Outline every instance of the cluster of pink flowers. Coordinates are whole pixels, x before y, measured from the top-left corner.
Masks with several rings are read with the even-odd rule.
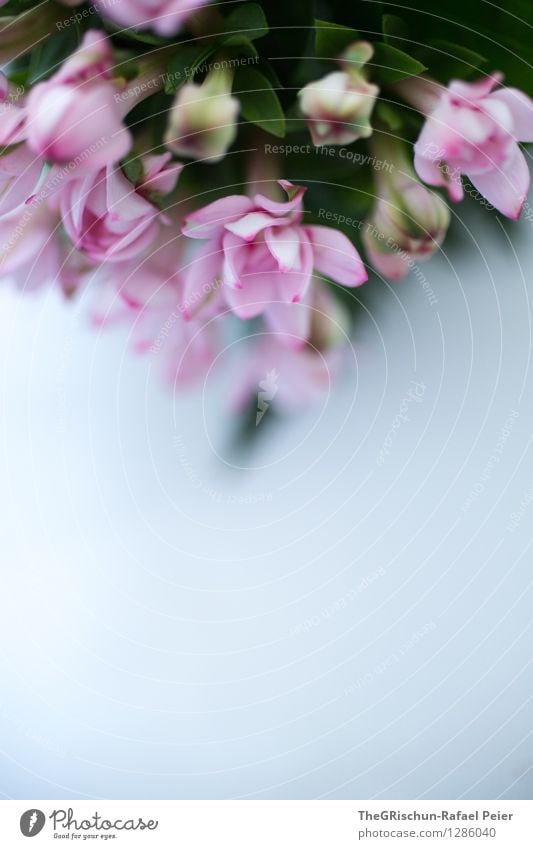
[[[262,180],[262,191],[249,186],[247,193],[229,195],[196,209],[179,194],[179,183],[184,164],[173,156],[220,161],[234,141],[240,106],[227,73],[212,72],[200,86],[190,81],[178,91],[164,138],[167,152],[136,151],[126,113],[153,89],[143,78],[127,83],[118,72],[110,41],[102,32],[88,31],[79,48],[47,81],[36,84],[27,97],[13,97],[8,79],[0,74],[0,273],[26,288],[55,281],[67,295],[90,285],[95,291],[94,321],[133,321],[136,349],[157,355],[169,380],[186,383],[204,376],[217,356],[231,315],[235,323],[255,321],[249,344],[254,348],[243,367],[243,385],[247,392],[266,371],[285,369],[289,377],[280,396],[289,408],[327,388],[348,333],[347,317],[332,284],[355,288],[367,280],[366,266],[351,241],[337,229],[307,223],[303,204],[305,188],[283,180]],[[446,89],[426,78],[409,79],[397,85],[398,93],[427,116],[416,146],[413,166],[405,144],[372,130],[370,119],[379,88],[367,82],[362,68],[373,51],[361,42],[350,53],[358,58],[355,71],[343,59],[340,70],[303,88],[299,103],[316,144],[346,144],[372,135],[371,145],[391,166],[378,175],[375,206],[362,233],[366,255],[376,270],[391,279],[401,279],[415,262],[428,258],[441,246],[451,217],[446,201],[423,184],[446,187],[453,201],[463,197],[461,175],[467,175],[479,192],[503,214],[517,218],[528,194],[529,171],[518,141],[533,141],[533,102],[518,90],[502,87],[498,75],[473,83],[452,82]],[[126,0],[105,5],[101,9],[120,25],[150,26],[161,34],[173,33],[201,1],[162,0],[158,3]],[[120,164],[128,154],[137,167],[134,175]]]

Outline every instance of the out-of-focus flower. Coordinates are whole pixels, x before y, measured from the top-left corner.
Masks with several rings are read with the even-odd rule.
[[[350,47],[346,57],[340,60],[344,70],[332,72],[324,77],[305,86],[299,93],[301,111],[305,115],[313,143],[318,146],[327,144],[346,145],[360,138],[368,138],[372,133],[370,118],[379,89],[376,85],[367,82],[360,69],[371,57],[374,51],[368,42],[360,42]]]
[[[234,388],[230,403],[237,414],[243,414],[250,404],[257,400],[257,424],[266,410],[261,401],[261,390],[270,384],[272,388],[266,398],[268,405],[279,412],[296,413],[326,401],[340,372],[343,359],[343,347],[333,347],[322,352],[309,345],[296,349],[288,350],[273,333],[260,333],[248,341],[246,357],[241,357],[232,374]]]
[[[142,172],[140,177],[136,184],[136,189],[139,194],[149,198],[153,196],[163,196],[171,193],[174,189],[179,176],[183,168],[183,164],[171,161],[171,153],[165,153],[156,155],[144,155],[141,160]]]
[[[236,137],[237,131],[236,123],[240,108],[239,100],[231,95],[231,84],[233,73],[224,68],[211,70],[201,85],[189,81],[179,89],[171,111],[169,123],[165,137],[166,146],[180,156],[208,159],[212,162],[216,162],[223,158]]]
[[[63,224],[75,247],[95,262],[118,262],[138,256],[152,243],[157,235],[160,221],[165,221],[165,217],[153,203],[143,196],[142,192],[130,183],[120,169],[109,166],[105,169],[69,179],[49,202],[58,206]],[[173,166],[167,166],[170,173],[165,175],[165,169],[161,163],[155,179],[158,186],[173,187],[179,174]]]
[[[184,255],[193,245],[179,233],[178,229],[170,228],[161,232],[148,253],[143,258],[132,261],[101,265],[91,276],[89,283],[96,292],[97,302],[93,314],[94,321],[100,326],[118,323],[129,325],[134,349],[137,353],[150,355],[164,378],[172,384],[188,385],[204,376],[219,352],[219,323],[211,320],[211,315],[204,315],[198,320],[186,320],[183,309],[183,287],[182,268],[185,262]]]
[[[471,83],[454,80],[446,89],[426,79],[415,78],[396,84],[403,97],[426,114],[427,119],[415,147],[415,167],[421,179],[431,185],[446,186],[452,199],[458,201],[464,197],[460,175],[465,174],[477,190],[497,209],[508,217],[518,219],[528,192],[530,179],[527,162],[517,143],[533,141],[533,101],[522,92],[513,88],[498,87],[502,77],[499,73]]]
[[[175,35],[187,20],[200,8],[206,4],[209,0],[97,0],[96,5],[101,15],[125,27],[133,27],[139,29],[150,29],[162,36],[170,36]]]
[[[23,203],[34,194],[40,179],[42,171],[42,161],[23,143],[8,150],[0,156],[0,216]]]
[[[415,262],[427,260],[441,245],[448,229],[450,217],[447,205],[436,193],[426,188],[416,177],[401,143],[390,139],[379,144],[379,155],[385,157],[393,166],[392,171],[380,171],[376,187],[377,201],[375,207],[362,232],[362,239],[372,265],[385,276],[393,280],[403,279]]]
[[[15,100],[11,95],[9,82],[4,74],[0,70],[0,147],[9,147],[25,140],[27,133],[26,129],[27,117],[27,111],[24,100],[22,98]]]
[[[337,282],[352,287],[362,284],[367,278],[366,270],[355,248],[348,238],[335,229],[321,226],[307,226],[303,224],[302,200],[305,189],[296,187],[286,181],[278,181],[290,198],[285,202],[275,201],[257,193],[253,199],[240,195],[228,196],[188,215],[183,232],[192,238],[207,240],[191,261],[185,275],[184,298],[201,300],[201,291],[210,286],[241,319],[250,319],[262,314],[271,329],[285,336],[289,344],[301,346],[310,333],[309,311],[293,308],[307,296],[314,271],[325,275]]]
[[[131,145],[131,135],[122,122],[122,111],[116,96],[117,90],[112,78],[113,57],[111,45],[104,33],[92,30],[85,34],[81,45],[68,59],[52,78],[35,86],[28,96],[28,145],[39,155],[56,163],[68,163],[75,161],[79,166],[94,169],[116,162],[127,153]]]
[[[0,278],[12,278],[21,289],[30,290],[46,285],[57,278],[60,264],[60,251],[56,235],[58,222],[56,217],[41,200],[37,198],[13,209],[0,217]]]

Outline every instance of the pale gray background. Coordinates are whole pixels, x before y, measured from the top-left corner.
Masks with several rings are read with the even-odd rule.
[[[531,639],[533,474],[530,444],[532,432],[531,313],[533,222],[501,226],[497,219],[473,209],[445,253],[422,268],[439,302],[432,305],[417,279],[389,287],[376,280],[343,383],[321,408],[290,420],[271,422],[257,446],[239,458],[230,445],[235,424],[225,406],[231,387],[213,377],[195,394],[179,398],[160,383],[154,362],[130,354],[125,331],[94,333],[86,319],[87,300],[65,306],[54,291],[23,299],[5,287],[0,293],[0,519],[2,570],[0,652],[0,791],[5,797],[280,798],[530,797],[533,787]],[[412,401],[383,466],[376,459],[413,380],[426,384],[421,404]],[[506,437],[501,433],[512,411],[519,413]],[[512,513],[521,513],[513,533],[508,528]],[[478,496],[468,507],[466,500],[476,485]]]

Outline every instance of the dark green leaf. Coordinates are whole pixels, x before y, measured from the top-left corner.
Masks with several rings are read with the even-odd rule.
[[[372,69],[372,79],[379,83],[386,84],[395,82],[407,77],[423,73],[427,69],[421,62],[400,50],[388,44],[381,42],[373,44],[374,50],[374,55],[367,65],[367,67]]]
[[[142,175],[142,164],[140,159],[138,156],[134,156],[122,162],[122,169],[128,180],[134,184],[137,184]]]
[[[426,61],[439,76],[446,81],[454,77],[464,78],[472,76],[479,68],[487,62],[486,58],[478,53],[461,45],[454,44],[445,40],[430,41],[428,48],[428,57]]]
[[[242,115],[249,121],[275,136],[284,137],[285,133],[285,117],[277,95],[268,79],[261,73],[254,68],[244,67],[238,69],[235,75],[233,88],[234,94],[240,99]]]
[[[402,42],[408,41],[408,28],[404,20],[399,16],[392,14],[384,14],[382,21],[382,29],[385,42],[394,46],[400,47]]]
[[[226,32],[244,36],[251,41],[261,38],[268,34],[269,28],[262,7],[255,3],[247,3],[238,7],[230,14],[226,20]]]
[[[360,36],[357,30],[333,23],[329,23],[321,20],[315,20],[316,31],[315,50],[317,58],[334,59],[338,56],[352,43],[360,40]]]
[[[204,47],[197,44],[182,44],[179,48],[172,56],[167,67],[167,75],[165,79],[165,94],[172,94],[186,82],[192,80],[205,61],[215,50],[214,46]]]
[[[380,99],[377,103],[374,112],[374,116],[389,127],[388,128],[394,132],[398,131],[404,124],[404,110],[400,107]]]

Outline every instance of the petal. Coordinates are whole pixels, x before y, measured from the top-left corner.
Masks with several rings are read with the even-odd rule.
[[[282,300],[297,303],[303,299],[308,289],[311,279],[313,270],[314,256],[313,248],[306,232],[304,228],[300,228],[299,232],[300,242],[300,250],[299,267],[282,272],[272,273],[272,279],[273,283],[277,288]]]
[[[291,303],[273,302],[266,308],[264,316],[269,329],[280,336],[280,341],[294,349],[301,349],[309,338],[311,327],[311,309],[307,303]]]
[[[243,195],[232,195],[213,202],[198,210],[186,217],[182,233],[192,238],[209,238],[217,234],[230,222],[235,220],[249,212],[254,207],[251,199]]]
[[[485,97],[490,94],[496,85],[500,83],[504,76],[499,72],[495,72],[491,74],[473,82],[466,82],[459,80],[455,80],[451,81],[448,88],[451,93],[463,98],[469,103],[473,104],[478,100]]]
[[[469,174],[468,177],[476,189],[501,213],[515,220],[519,218],[521,212],[528,194],[530,178],[527,162],[520,148],[516,144],[514,154],[504,168],[496,168],[491,171],[480,174]]]
[[[280,271],[284,272],[299,267],[301,242],[298,228],[289,226],[281,228],[268,228],[265,232],[265,240],[270,252],[276,261]]]
[[[490,100],[497,100],[505,104],[511,113],[513,124],[512,135],[518,141],[529,142],[533,141],[533,102],[526,94],[515,88],[503,88],[498,90],[491,96]]]
[[[262,314],[266,307],[276,298],[275,289],[272,284],[272,272],[266,272],[247,275],[244,286],[240,289],[224,287],[224,295],[227,303],[231,310],[242,319],[248,320]]]
[[[287,181],[279,180],[279,185],[289,194],[294,192],[294,196],[289,201],[281,202],[272,200],[261,194],[254,195],[254,203],[262,209],[274,215],[278,214],[283,215],[295,210],[300,209],[303,196],[307,187],[297,187]]]
[[[230,232],[226,232],[223,238],[224,261],[222,273],[223,282],[227,285],[237,288],[242,288],[241,275],[250,253],[250,246],[237,236]]]
[[[430,185],[435,186],[441,186],[447,189],[450,197],[453,201],[457,202],[461,201],[464,195],[461,179],[461,174],[456,168],[452,168],[432,155],[423,154],[424,145],[419,145],[420,139],[415,146],[414,166],[417,173],[421,180]],[[427,148],[428,153],[433,149]]]
[[[196,252],[189,263],[183,270],[184,283],[181,301],[180,310],[186,319],[194,317],[214,292],[220,288],[220,273],[223,260],[223,253],[219,242],[213,239],[201,246]]]
[[[360,285],[366,281],[368,276],[361,258],[351,241],[341,232],[333,228],[318,226],[307,227],[312,244],[314,256],[314,266],[317,271],[343,285],[354,287]]]
[[[289,218],[273,218],[271,214],[259,211],[252,211],[232,222],[225,225],[226,229],[243,239],[247,241],[253,241],[259,232],[270,226],[280,226],[291,223]]]

